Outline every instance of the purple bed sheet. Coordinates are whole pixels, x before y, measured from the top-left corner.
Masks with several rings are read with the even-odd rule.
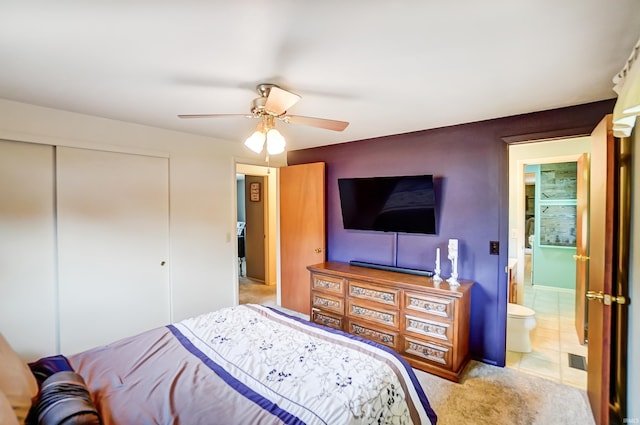
[[[83,377],[105,425],[160,424],[192,425],[205,424],[323,424],[336,425],[378,423],[435,424],[437,419],[412,369],[400,356],[386,348],[365,340],[304,321],[263,306],[249,305],[225,309],[152,330],[68,357],[70,366]]]

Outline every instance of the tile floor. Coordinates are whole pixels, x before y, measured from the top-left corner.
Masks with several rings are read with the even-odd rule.
[[[524,284],[524,305],[533,309],[536,313],[537,326],[531,331],[532,353],[518,353],[507,350],[506,357],[506,366],[527,373],[540,376],[561,383],[582,389],[586,389],[587,379],[587,372],[569,366],[568,353],[579,355],[587,357],[587,345],[579,345],[574,323],[575,291],[550,288]]]

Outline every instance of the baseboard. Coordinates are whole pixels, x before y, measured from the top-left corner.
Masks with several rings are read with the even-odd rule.
[[[569,293],[575,293],[575,289],[567,288],[562,288],[544,285],[532,285],[534,289],[544,290],[560,292]]]
[[[478,359],[473,359],[472,357],[472,360],[474,360],[487,364],[498,367],[505,367],[506,363],[502,365],[495,361],[484,358]]]

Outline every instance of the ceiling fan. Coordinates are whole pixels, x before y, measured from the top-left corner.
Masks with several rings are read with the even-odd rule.
[[[209,118],[232,117],[257,118],[261,120],[256,132],[244,143],[259,154],[262,150],[265,140],[269,154],[283,153],[285,143],[284,139],[275,128],[275,120],[279,120],[289,124],[296,124],[337,131],[343,131],[349,124],[348,122],[328,119],[287,114],[287,110],[298,102],[301,97],[274,84],[262,83],[255,88],[260,96],[252,100],[250,114],[182,114],[177,116],[181,118]]]

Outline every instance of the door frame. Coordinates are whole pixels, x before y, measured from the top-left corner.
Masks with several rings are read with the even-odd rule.
[[[576,162],[582,154],[567,154],[569,155],[545,156],[526,158],[515,160],[515,167],[516,171],[515,176],[509,176],[510,188],[515,188],[516,204],[516,212],[515,216],[517,217],[515,232],[510,239],[509,248],[511,258],[515,249],[516,267],[516,280],[518,287],[517,291],[518,303],[522,303],[524,294],[524,283],[525,255],[524,249],[525,245],[525,234],[526,230],[524,190],[525,182],[525,165],[531,165],[567,162]],[[568,137],[561,140],[554,141],[554,143],[562,143],[562,140],[578,139],[582,137]],[[526,144],[534,144],[547,141],[533,141]],[[511,181],[512,177],[514,180],[512,185]]]
[[[266,187],[263,191],[264,200],[266,208],[265,219],[265,284],[270,285],[276,285],[277,289],[277,301],[279,305],[280,300],[277,263],[277,203],[278,195],[277,191],[278,183],[278,169],[273,167],[262,166],[236,162],[235,167],[236,174],[241,174],[259,176],[265,177],[266,183]],[[237,184],[234,184],[235,190],[235,217],[237,217],[237,202],[239,194],[237,192]],[[237,254],[237,237],[235,241],[235,251]],[[234,230],[236,225],[234,221],[233,226]]]
[[[584,345],[587,341],[587,312],[588,308],[586,298],[586,293],[588,289],[589,279],[588,267],[589,252],[590,212],[589,207],[590,203],[591,181],[591,154],[585,153],[579,159],[577,163],[576,196],[576,253],[574,257],[576,265],[575,312],[575,327],[580,345]]]
[[[609,394],[609,389],[615,388],[608,383],[608,379],[613,377],[609,370],[608,364],[608,356],[607,359],[603,359],[602,374],[600,377],[600,382],[607,386],[607,389],[603,388],[599,389],[596,393],[592,392],[592,379],[597,379],[597,377],[592,377],[591,368],[589,366],[587,389],[591,399],[592,393],[596,395],[596,405],[601,401],[602,405],[600,406],[593,406],[594,400],[591,400],[591,407],[596,423],[609,424],[609,413],[620,415],[621,410],[615,410],[615,405],[613,410],[608,396]],[[605,346],[611,343],[611,332],[613,331],[610,327],[607,317],[601,317],[602,323],[603,334],[600,341],[595,340],[595,345],[592,340],[589,344],[589,353],[590,363],[600,364],[599,360],[591,357],[592,350],[600,350],[601,354],[603,352],[608,355],[609,351],[605,352],[601,341],[603,341]],[[607,187],[606,198],[618,196],[613,193],[608,191],[615,189],[615,187],[610,185],[611,176],[606,176],[591,172],[591,178],[589,183],[591,195],[593,195],[593,188],[599,185],[603,185]],[[590,137],[592,147],[590,150],[590,156],[592,161],[594,156],[602,156],[602,152],[594,149],[594,135],[597,129],[601,127],[606,120],[610,123],[611,116],[607,115],[602,119],[589,135],[584,135]],[[607,158],[598,158],[603,161],[607,161],[607,174],[614,174],[621,173],[616,162],[609,160],[609,154],[607,153]],[[600,221],[615,220],[615,214],[609,209],[605,218],[601,218]],[[615,255],[610,252],[605,254],[604,262],[611,261]],[[517,229],[513,229],[511,232],[510,244],[518,235]],[[622,396],[620,397],[625,397],[625,395],[620,393],[621,389],[616,386],[616,393],[615,397]],[[509,202],[509,216],[510,220],[509,225],[513,227],[513,220],[511,220],[511,202]],[[626,400],[618,398],[617,401],[619,403],[618,407],[623,406]],[[577,135],[573,137],[571,136],[562,137],[561,139],[570,139],[584,136],[582,135]],[[593,337],[592,333],[599,331],[590,329],[589,330],[589,338]],[[590,262],[590,270],[593,263],[593,253],[590,252],[591,261]],[[612,143],[607,140],[607,151],[611,148]],[[509,186],[511,187],[513,175],[509,175]],[[604,292],[611,292],[611,288],[604,286]],[[509,158],[510,171],[514,173],[511,162]],[[593,208],[589,208],[589,215],[592,216]],[[589,169],[593,171],[594,166],[591,162]],[[594,200],[593,196],[590,196],[590,204]],[[609,274],[605,269],[605,280]],[[625,337],[626,339],[628,330],[625,327]],[[609,199],[607,199],[607,208],[609,208]],[[590,236],[590,246],[593,246],[590,234]],[[607,126],[607,131],[610,132],[610,126]],[[603,376],[606,376],[606,381],[603,381]],[[593,317],[598,316],[599,318],[599,314],[594,314]],[[535,143],[536,141],[532,139],[531,143]],[[520,173],[515,173],[517,178]],[[626,304],[621,307],[626,309]],[[593,217],[591,217],[591,223],[593,223]],[[623,291],[622,295],[628,295]],[[561,138],[555,138],[552,140],[557,140]],[[589,316],[591,319],[592,315],[590,312]],[[522,142],[523,138],[517,141]],[[590,276],[595,274],[590,272]],[[512,250],[511,245],[508,249]],[[593,311],[590,307],[589,312]],[[589,320],[590,322],[594,322],[594,320]],[[616,332],[620,332],[619,328]],[[621,368],[619,364],[617,368]],[[611,232],[616,230],[609,230]],[[504,301],[506,303],[506,296]],[[607,366],[604,365],[606,361]],[[524,170],[522,169],[522,175]],[[599,288],[595,288],[596,291]]]
[[[591,208],[590,215],[589,276],[590,274],[589,291],[592,295],[603,294],[628,297],[629,257],[630,206],[631,164],[631,141],[627,138],[618,138],[613,134],[612,115],[606,115],[593,131],[592,168],[605,171],[598,181],[591,184],[590,201],[598,208]],[[589,356],[587,394],[597,424],[620,423],[626,415],[627,408],[626,383],[626,364],[628,333],[628,300],[621,303],[590,299],[588,318]]]

